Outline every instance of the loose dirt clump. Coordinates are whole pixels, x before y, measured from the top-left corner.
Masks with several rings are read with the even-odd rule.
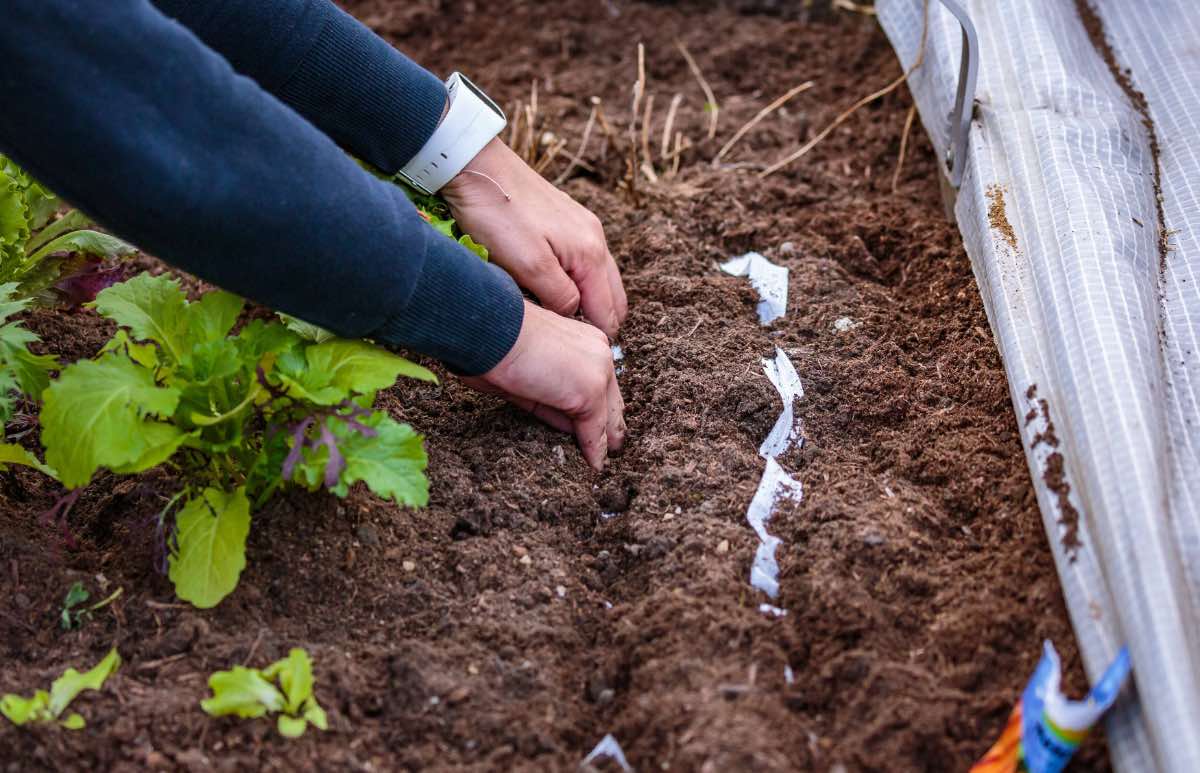
[[[846,12],[780,17],[704,3],[408,3],[362,0],[347,7],[418,61],[443,74],[460,68],[510,107],[538,80],[540,124],[576,149],[595,94],[623,137],[639,40],[646,46],[647,88],[661,106],[683,93],[675,124],[692,142],[674,178],[638,182],[639,208],[618,190],[625,158],[598,140],[565,188],[601,217],[628,288],[631,315],[621,335],[629,441],[603,474],[590,473],[571,440],[444,375],[440,384],[405,384],[381,397],[381,405],[428,436],[432,495],[428,509],[404,512],[356,491],[348,497],[285,495],[257,513],[238,590],[211,612],[179,605],[154,567],[153,526],[168,481],[103,477],[88,487],[69,518],[75,549],[38,520],[62,492],[21,469],[0,475],[0,571],[7,580],[0,616],[0,692],[29,690],[118,646],[126,663],[105,688],[74,705],[89,721],[85,732],[0,728],[0,768],[16,771],[60,769],[315,770],[571,770],[610,731],[637,770],[962,770],[991,746],[1048,638],[1057,644],[1076,695],[1085,683],[1035,500],[999,359],[958,233],[942,216],[933,149],[916,138],[895,195],[890,186],[909,98],[903,89],[867,106],[797,163],[760,182],[753,174],[805,142],[845,107],[901,71],[874,19]],[[780,461],[804,484],[804,501],[782,505],[770,528],[780,539],[782,619],[763,616],[747,579],[756,539],[744,516],[764,466],[756,450],[780,410],[760,363],[777,346],[793,359],[807,394],[796,406],[808,441]],[[331,730],[284,742],[267,721],[212,720],[198,711],[208,673],[242,662],[263,666],[295,645],[311,652]],[[749,283],[719,273],[716,262],[755,249],[790,269],[789,314],[769,328],[759,327]],[[107,332],[91,311],[64,317],[35,314],[29,322],[71,358],[91,354]],[[124,595],[79,631],[62,632],[56,621],[66,589],[77,579],[94,591],[123,587]],[[776,97],[809,78],[816,84],[748,133],[716,170],[708,162],[735,130]],[[721,103],[718,135],[708,142],[704,100],[675,40],[690,50]],[[1103,744],[1092,740],[1078,769],[1106,770]],[[570,159],[565,152],[546,172],[555,177]]]

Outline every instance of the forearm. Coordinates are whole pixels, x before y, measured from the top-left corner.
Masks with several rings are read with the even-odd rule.
[[[102,5],[73,0],[22,0],[8,4],[0,39],[6,65],[0,73],[0,147],[40,179],[123,237],[220,286],[352,337],[373,336],[436,356],[466,373],[487,370],[509,350],[521,324],[522,302],[510,279],[427,227],[397,189],[363,172],[333,142],[250,81],[236,76],[227,62],[141,0],[107,0]]]
[[[237,71],[252,78],[307,119],[349,151],[390,174],[395,172],[414,156],[436,128],[446,100],[443,82],[401,54],[356,20],[326,0],[151,0],[160,10],[179,21],[230,62]]]

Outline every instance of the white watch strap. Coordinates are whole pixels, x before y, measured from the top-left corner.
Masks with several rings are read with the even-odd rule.
[[[503,111],[468,79],[456,71],[446,82],[450,107],[440,125],[414,158],[400,170],[400,175],[415,188],[427,194],[435,193],[462,170],[486,145],[504,129],[506,121]]]

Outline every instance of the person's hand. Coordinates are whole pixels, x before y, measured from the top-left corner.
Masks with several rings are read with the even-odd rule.
[[[482,391],[497,393],[559,430],[575,434],[587,462],[597,470],[602,469],[607,451],[620,449],[625,435],[624,405],[615,376],[611,350],[606,336],[595,327],[554,313],[527,301],[523,324],[514,347],[497,366],[481,376],[464,379],[465,383]]]
[[[467,166],[440,190],[463,231],[488,248],[492,260],[511,274],[520,286],[533,293],[545,307],[567,317],[581,307],[585,317],[613,339],[627,314],[627,299],[617,266],[608,249],[601,224],[597,217],[534,171],[498,138],[492,140]]]

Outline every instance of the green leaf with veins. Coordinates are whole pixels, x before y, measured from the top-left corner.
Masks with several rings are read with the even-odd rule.
[[[436,382],[436,376],[426,369],[399,356],[366,342],[337,339],[306,347],[303,363],[296,357],[281,358],[277,364],[277,371],[292,397],[309,400],[318,405],[335,405],[355,394],[371,393],[392,386],[400,375],[421,380]]]
[[[210,675],[209,686],[214,694],[201,702],[202,709],[212,716],[235,715],[242,718],[255,718],[278,712],[277,726],[281,735],[292,739],[303,735],[309,722],[322,730],[327,730],[327,719],[313,692],[314,682],[311,660],[304,649],[292,648],[287,658],[278,661],[261,670],[236,666],[228,671],[220,671]]]
[[[284,325],[305,340],[317,343],[321,343],[336,338],[332,332],[296,317],[278,311],[277,316],[283,321]]]
[[[56,472],[50,467],[42,463],[29,451],[18,445],[10,443],[0,443],[0,471],[4,471],[9,464],[17,464],[33,468],[53,478],[57,477]]]
[[[176,537],[178,549],[169,556],[169,576],[179,597],[200,608],[211,608],[234,590],[245,564],[245,544],[250,525],[250,504],[242,487],[228,493],[210,487],[188,501],[176,516]]]
[[[171,364],[181,363],[190,350],[187,326],[188,318],[186,297],[178,283],[167,276],[153,276],[148,273],[143,273],[127,281],[105,289],[98,294],[94,305],[99,314],[129,329],[135,340],[149,340],[159,344]]]
[[[7,694],[0,698],[0,713],[18,726],[30,722],[52,722],[58,719],[73,700],[84,690],[100,690],[107,679],[120,666],[121,658],[114,647],[103,660],[89,671],[81,674],[73,668],[69,668],[53,682],[49,691],[39,690],[29,699],[13,694]],[[80,729],[86,724],[80,715],[73,713],[60,723],[68,729]]]
[[[100,232],[89,230],[82,230],[65,234],[50,241],[36,251],[28,255],[26,259],[31,265],[40,262],[52,254],[59,252],[80,253],[107,259],[112,259],[132,254],[137,251],[133,247],[117,238]]]
[[[428,482],[424,472],[427,466],[427,456],[423,446],[423,438],[408,425],[399,423],[382,412],[377,412],[362,420],[361,424],[375,433],[373,437],[362,433],[340,418],[331,417],[324,420],[336,439],[337,449],[344,463],[336,485],[331,490],[336,496],[345,497],[353,484],[362,480],[374,494],[405,506],[420,507],[428,504]],[[315,449],[305,449],[293,476],[311,491],[322,487],[329,454],[328,446],[320,445]]]
[[[333,421],[335,435],[339,436],[338,446],[345,460],[345,467],[333,492],[343,498],[355,482],[362,481],[378,496],[391,499],[398,504],[413,507],[422,507],[428,504],[428,481],[424,473],[428,462],[422,439],[409,425],[399,423],[383,413],[376,413],[362,423],[378,432],[377,438],[369,438],[338,421]]]
[[[138,464],[160,455],[159,449],[180,443],[183,431],[156,418],[170,417],[179,401],[180,390],[157,384],[152,371],[114,353],[109,353],[94,361],[81,361],[65,369],[59,377],[44,393],[42,441],[47,450],[47,463],[57,470],[63,485],[73,488],[87,483],[99,467],[128,471],[145,469]]]
[[[202,710],[214,717],[233,715],[243,718],[256,718],[282,709],[285,702],[283,694],[258,670],[235,665],[232,670],[216,672],[209,677],[208,684],[213,693],[212,697],[201,701]]]

